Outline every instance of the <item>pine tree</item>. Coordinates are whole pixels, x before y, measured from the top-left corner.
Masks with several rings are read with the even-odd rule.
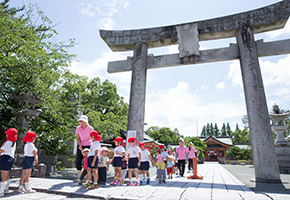
[[[215,136],[214,132],[214,128],[212,122],[210,125],[210,134],[211,136]]]
[[[215,132],[215,136],[218,136],[216,137],[220,136],[220,131],[217,125],[217,124],[216,122],[214,128]]]
[[[221,130],[221,136],[227,136],[225,124],[224,122]]]
[[[238,124],[239,123],[236,123],[236,127],[235,131],[236,131],[240,130]]]
[[[210,134],[210,127],[209,123],[207,123],[206,128],[206,136],[209,136]]]
[[[206,128],[207,127],[203,126],[201,134],[202,137],[205,137],[206,135]]]
[[[231,128],[229,124],[229,122],[227,122],[226,130],[226,134],[229,136],[231,136],[232,132]]]

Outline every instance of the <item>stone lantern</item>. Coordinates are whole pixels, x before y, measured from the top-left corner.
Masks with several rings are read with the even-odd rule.
[[[17,110],[13,110],[12,113],[17,116],[18,116],[19,124],[19,128],[20,128],[26,131],[28,130],[28,125],[26,119],[26,117],[35,117],[39,115],[39,114],[35,109],[35,105],[41,102],[41,101],[29,93],[25,93],[27,94],[19,96],[15,95],[11,98],[19,102],[20,104],[24,104],[24,107],[21,108]]]
[[[290,114],[281,112],[278,105],[274,104],[273,107],[272,113],[270,113],[270,119],[272,122],[272,129],[273,131],[276,135],[275,146],[289,146],[289,143],[285,138],[283,134],[287,129],[287,127],[284,122],[289,116]]]
[[[287,126],[286,126],[284,121],[289,117],[290,113],[281,112],[278,105],[274,104],[272,112],[270,114],[270,119],[272,122],[272,129],[273,131],[276,135],[275,146],[275,150],[277,157],[279,168],[280,173],[290,173],[290,145],[288,141],[285,138],[283,134],[287,129]]]

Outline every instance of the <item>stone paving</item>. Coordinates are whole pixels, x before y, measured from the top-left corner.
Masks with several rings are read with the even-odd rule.
[[[206,163],[198,166],[198,175],[204,176],[204,180],[191,180],[184,177],[180,177],[178,176],[172,179],[167,180],[166,184],[160,184],[152,178],[153,180],[149,185],[135,186],[111,186],[107,185],[107,187],[92,190],[88,190],[76,184],[73,184],[71,180],[57,179],[53,179],[31,178],[32,187],[39,192],[45,192],[54,194],[85,198],[110,199],[143,199],[174,200],[178,199],[183,200],[191,199],[208,200],[242,199],[259,200],[268,200],[272,199],[276,200],[290,200],[290,194],[272,193],[255,193],[223,167],[216,163]],[[15,179],[10,189],[16,189],[18,179]],[[19,199],[16,193],[14,191],[15,197]]]

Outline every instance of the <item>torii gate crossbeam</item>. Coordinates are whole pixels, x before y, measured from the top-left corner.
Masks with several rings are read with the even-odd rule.
[[[277,159],[275,152],[267,106],[263,83],[258,58],[260,56],[267,56],[290,53],[290,40],[263,43],[254,41],[254,34],[283,28],[288,20],[290,13],[290,0],[285,0],[268,6],[254,10],[233,15],[212,19],[177,25],[143,29],[114,31],[100,30],[100,34],[109,47],[114,51],[125,51],[134,50],[134,56],[124,61],[120,61],[110,62],[108,66],[108,72],[132,71],[132,76],[130,98],[128,122],[128,130],[137,130],[137,141],[143,140],[146,84],[147,69],[192,64],[238,59],[240,60],[245,96],[251,139],[253,157],[255,168],[255,177],[257,181],[270,182],[281,182],[280,177]],[[235,37],[238,44],[223,48],[199,51],[198,41],[226,38]],[[173,44],[179,44],[179,54],[175,54],[158,56],[148,56],[148,48],[172,45]]]

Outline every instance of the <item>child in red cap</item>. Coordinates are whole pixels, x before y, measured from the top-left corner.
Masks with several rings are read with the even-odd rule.
[[[31,131],[28,131],[22,141],[25,143],[24,150],[24,156],[22,162],[22,166],[23,168],[21,178],[20,177],[18,192],[21,193],[33,193],[36,191],[32,189],[31,190],[30,182],[30,178],[32,170],[32,169],[38,162],[37,150],[34,144],[36,138],[38,137],[35,132]]]
[[[122,137],[116,137],[114,141],[115,143],[114,158],[113,156],[112,164],[114,168],[115,173],[114,180],[111,184],[112,185],[121,185],[122,183],[122,169],[123,161],[122,159],[126,154],[125,150],[123,146],[124,146],[123,139]]]
[[[144,141],[139,143],[139,147],[141,150],[141,164],[139,168],[140,172],[140,186],[143,182],[144,179],[145,181],[145,174],[146,172],[147,179],[146,183],[149,184],[150,182],[150,176],[149,172],[150,164],[149,162],[150,160],[153,165],[154,163],[154,162],[150,154],[150,153],[145,145]]]
[[[128,186],[138,186],[140,185],[139,180],[138,172],[138,168],[141,164],[141,152],[140,148],[136,145],[137,143],[136,138],[134,137],[130,137],[128,140],[128,141],[130,144],[130,146],[127,152],[129,160],[128,165],[128,173],[129,181]],[[134,185],[131,179],[132,179],[132,169],[134,172],[134,174],[136,178],[136,181]]]
[[[88,164],[87,175],[89,182],[84,187],[88,188],[89,189],[94,189],[98,188],[97,181],[98,183],[98,175],[97,171],[98,163],[98,152],[100,148],[100,142],[102,139],[98,132],[96,131],[92,131],[90,134],[91,139],[93,142],[88,155],[89,156],[88,160]],[[94,179],[93,181],[92,179],[92,174]]]
[[[0,149],[0,168],[2,181],[1,184],[0,192],[0,196],[2,196],[9,191],[9,186],[11,182],[10,179],[9,172],[11,169],[15,159],[14,158],[14,157],[16,146],[15,144],[17,139],[17,135],[18,131],[14,128],[10,128],[5,132],[6,136],[6,140],[2,145]]]

